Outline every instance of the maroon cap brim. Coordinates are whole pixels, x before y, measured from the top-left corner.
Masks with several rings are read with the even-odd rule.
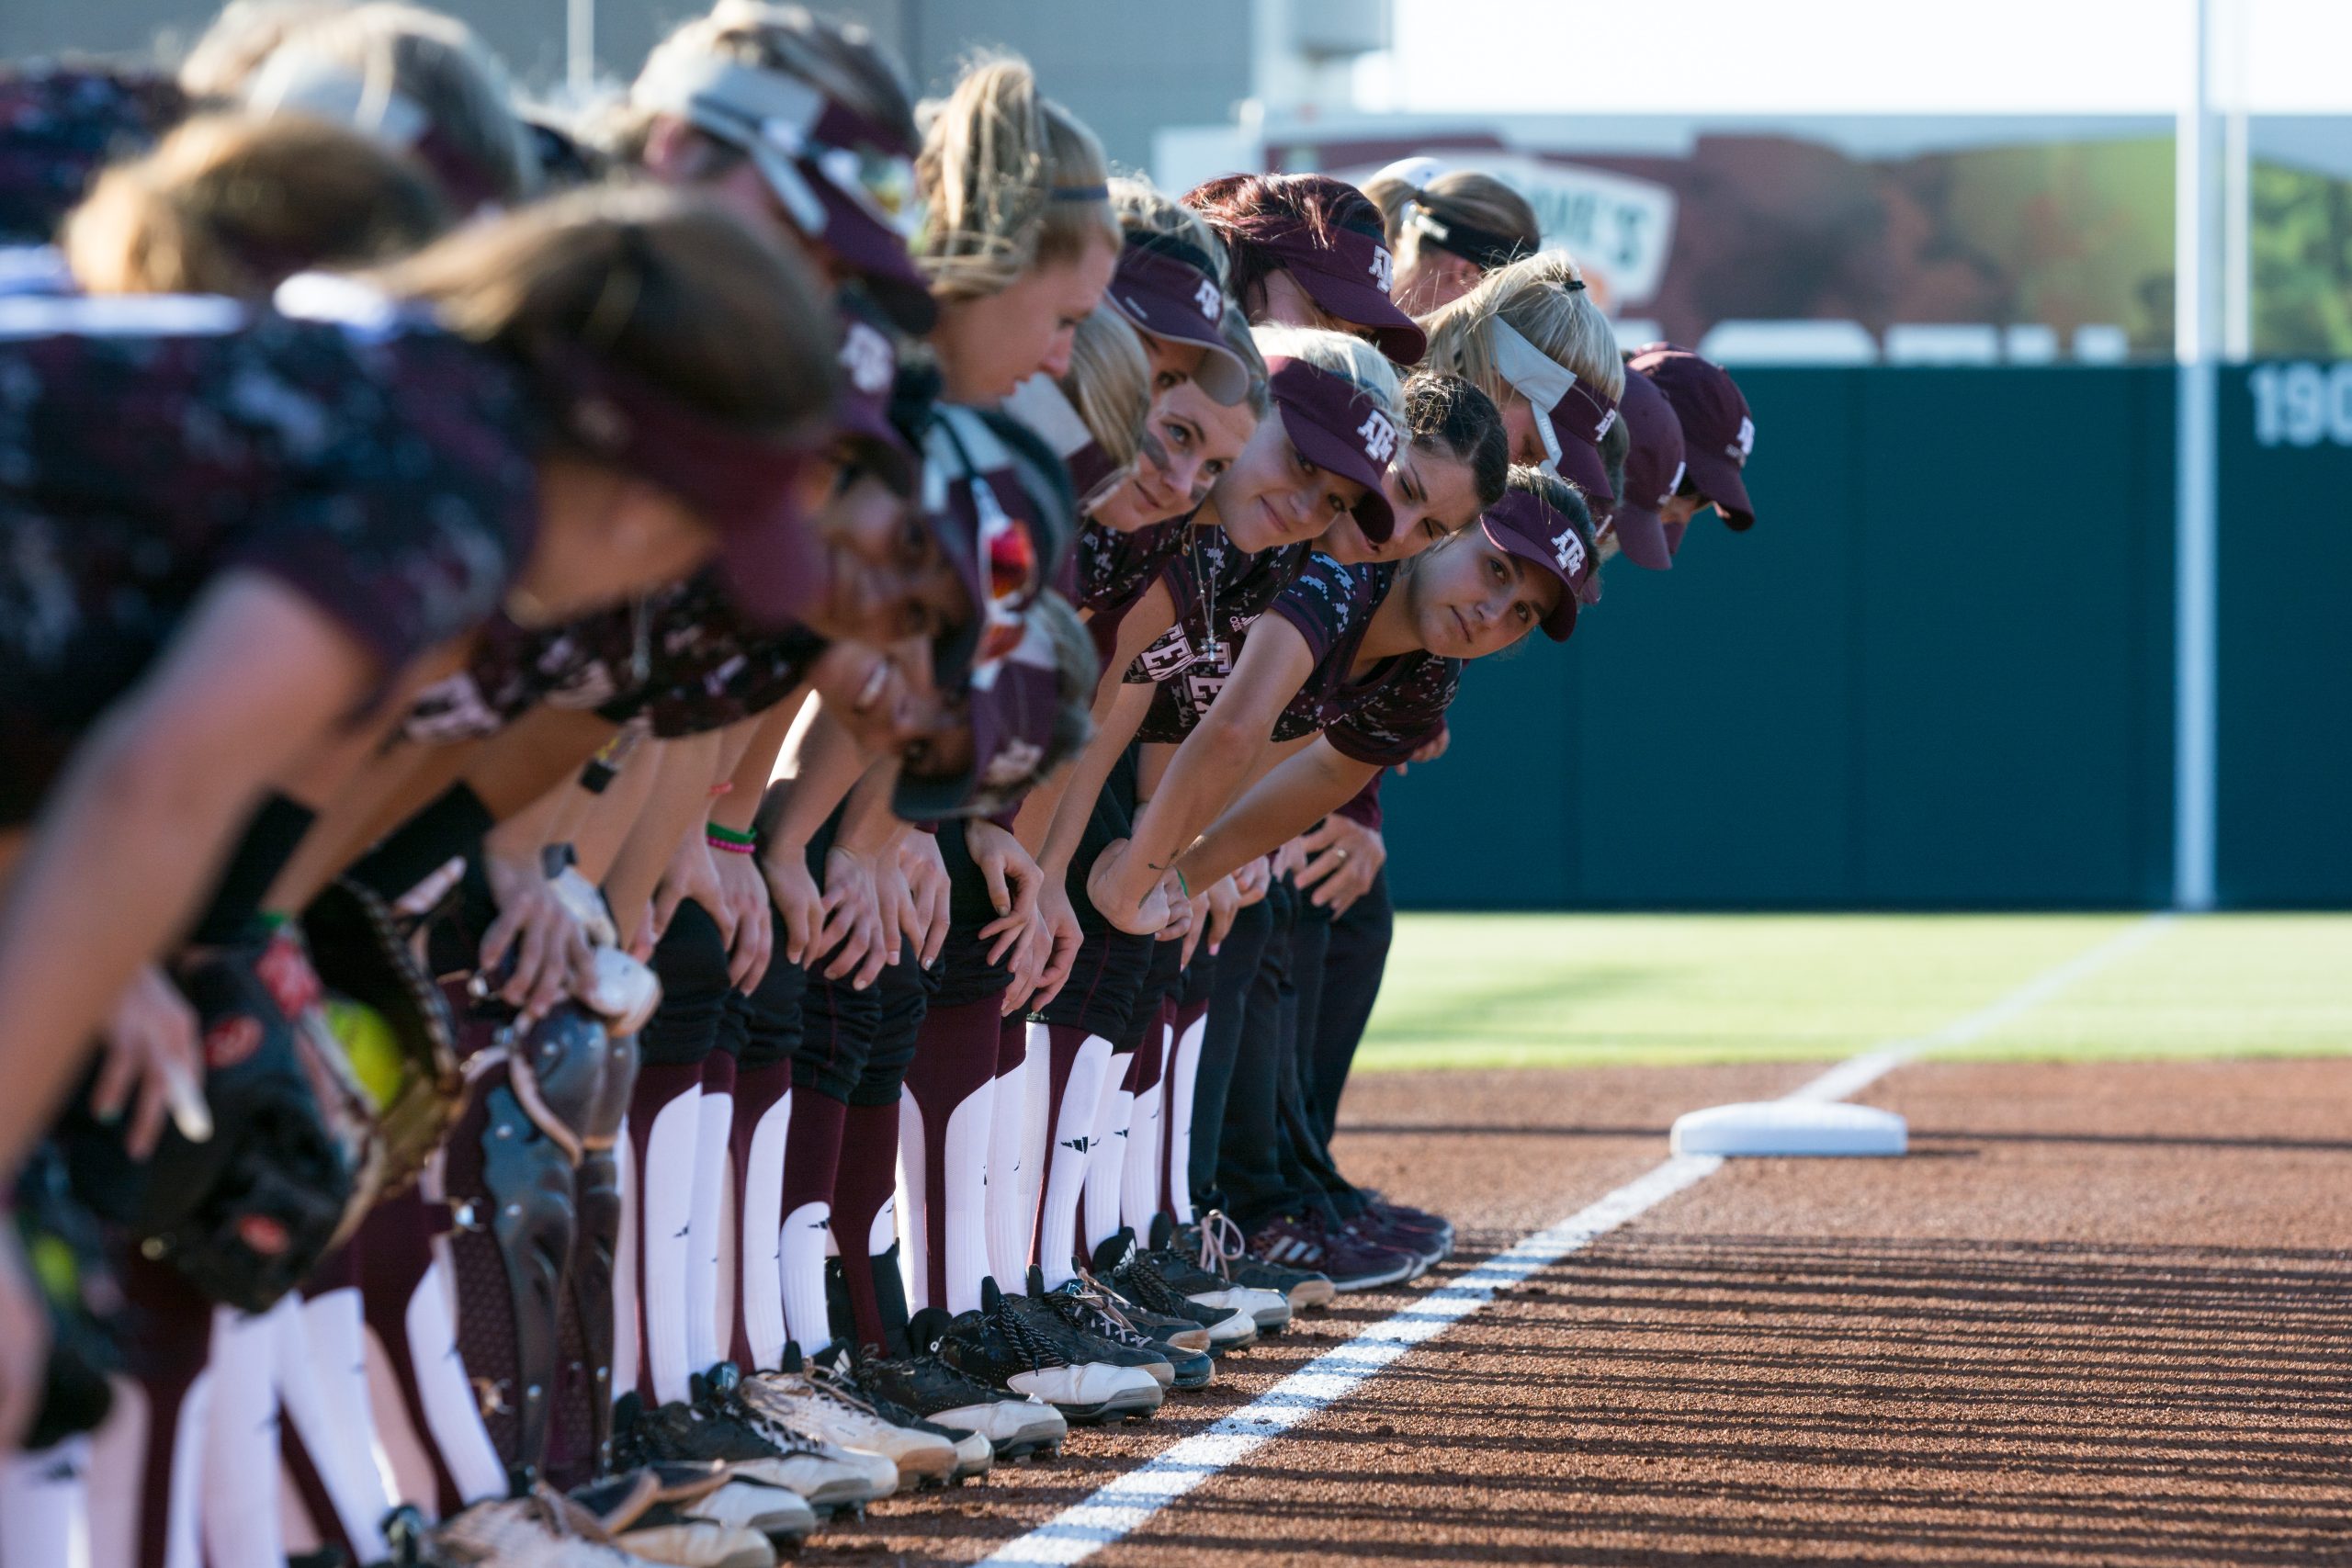
[[[1329,432],[1302,411],[1277,398],[1286,434],[1299,453],[1318,467],[1363,485],[1365,494],[1350,509],[1368,539],[1374,544],[1386,542],[1393,535],[1396,518],[1384,491],[1385,471],[1372,464],[1358,446]]]
[[[1489,540],[1498,547],[1542,569],[1562,589],[1557,601],[1540,624],[1552,641],[1566,641],[1572,634],[1578,616],[1581,600],[1575,585],[1561,574],[1555,560],[1540,547],[1511,531],[1481,523],[1482,530]]]
[[[719,556],[728,592],[748,619],[764,627],[779,627],[799,622],[816,604],[824,585],[821,550],[813,525],[795,511],[780,507],[759,518],[733,523],[726,530]]]
[[[1727,525],[1736,531],[1745,531],[1754,525],[1755,518],[1741,468],[1727,457],[1705,451],[1693,451],[1687,457],[1690,482],[1720,511]]]
[[[1598,449],[1569,430],[1555,417],[1549,422],[1560,454],[1556,470],[1559,476],[1577,484],[1595,511],[1602,510],[1616,498],[1609,482],[1606,467]]]
[[[866,211],[804,160],[799,163],[800,172],[826,214],[826,227],[819,239],[848,267],[857,273],[866,290],[901,330],[917,336],[927,334],[937,323],[937,308],[927,283],[912,259],[904,237]]]
[[[1365,331],[1384,355],[1401,367],[1418,365],[1427,353],[1428,334],[1385,293],[1369,283],[1324,272],[1300,265],[1293,269],[1295,276],[1320,310],[1344,322]]]
[[[1679,551],[1687,529],[1687,523],[1667,523],[1662,525],[1665,538],[1670,555],[1679,555]]]
[[[1618,541],[1622,553],[1636,566],[1654,571],[1671,570],[1673,552],[1666,536],[1666,526],[1657,512],[1626,502],[1611,514],[1608,525]]]
[[[1140,251],[1132,245],[1124,253],[1106,298],[1114,310],[1140,330],[1160,338],[1191,344],[1208,351],[1193,377],[1205,393],[1222,406],[1236,406],[1248,396],[1250,377],[1247,367],[1225,340],[1222,328],[1227,299],[1213,278],[1176,259]]]

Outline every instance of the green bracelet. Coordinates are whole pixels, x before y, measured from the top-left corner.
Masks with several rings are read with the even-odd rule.
[[[1192,897],[1187,881],[1181,870],[1172,866],[1170,868],[1173,871],[1182,891],[1188,901]]]
[[[718,841],[745,848],[754,848],[758,841],[755,834],[737,831],[716,823],[707,823],[707,833],[708,837]]]

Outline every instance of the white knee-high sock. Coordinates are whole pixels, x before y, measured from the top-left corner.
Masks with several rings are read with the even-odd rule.
[[[367,1401],[364,1353],[356,1342],[361,1315],[356,1291],[344,1288],[307,1303],[296,1295],[281,1301],[266,1316],[274,1336],[274,1367],[282,1419],[290,1423],[317,1474],[343,1531],[365,1563],[385,1561],[391,1552],[378,1526],[393,1504],[377,1468],[374,1430]],[[339,1344],[345,1307],[353,1331],[349,1347]],[[358,1403],[354,1408],[351,1386],[356,1380]]]
[[[1205,1014],[1186,1025],[1171,1043],[1165,1085],[1163,1203],[1176,1224],[1191,1224],[1194,1218],[1189,1184],[1195,1091],[1206,1022]]]
[[[1085,1257],[1091,1260],[1095,1248],[1119,1230],[1128,1126],[1134,1101],[1132,1080],[1136,1057],[1131,1053],[1113,1057],[1106,1069],[1102,1091],[1098,1103],[1093,1144],[1090,1150],[1084,1201],[1085,1226],[1080,1237]]]
[[[48,1449],[0,1457],[0,1568],[90,1568],[88,1490],[89,1444],[85,1437],[74,1437]]]
[[[378,1521],[398,1501],[371,1389],[364,1303],[356,1287],[345,1287],[309,1299],[302,1310],[311,1357],[330,1417],[345,1434],[345,1450],[350,1461],[367,1472],[364,1478],[355,1477],[355,1484],[372,1488],[366,1495],[370,1504],[382,1499],[372,1517]]]
[[[163,1568],[205,1568],[203,1521],[207,1486],[205,1464],[210,1404],[216,1384],[214,1370],[209,1367],[194,1380],[183,1396],[175,1422],[170,1461]]]
[[[119,1373],[108,1379],[114,1404],[105,1422],[85,1438],[89,1461],[81,1483],[86,1495],[86,1526],[89,1568],[136,1568],[140,1559],[141,1500],[152,1405],[144,1386]],[[0,1561],[14,1562],[1,1553]]]
[[[290,1305],[283,1302],[268,1314],[248,1314],[225,1307],[215,1308],[209,1367],[213,1391],[204,1432],[203,1486],[200,1524],[207,1562],[213,1568],[283,1568],[287,1560],[279,1507],[280,1460],[276,1368],[281,1313]]]
[[[1024,1136],[1027,1110],[1026,1065],[1020,1062],[994,1080],[992,1111],[986,1169],[985,1215],[988,1272],[1004,1288],[1014,1288],[1023,1277],[1028,1262],[1035,1214],[1035,1199],[1025,1200]],[[950,1280],[950,1298],[955,1300],[955,1286]]]
[[[788,1089],[761,1115],[749,1144],[742,1179],[741,1280],[746,1336],[755,1368],[771,1371],[779,1368],[786,1338],[781,1263],[782,1221],[781,1207],[786,1137],[793,1097]]]
[[[701,1133],[699,1084],[685,1089],[658,1110],[648,1137],[643,1168],[637,1173],[642,1198],[637,1237],[640,1258],[639,1291],[643,1314],[643,1351],[655,1399],[662,1404],[688,1399],[693,1366],[689,1346],[691,1235],[696,1173],[695,1151]]]
[[[1159,1212],[1159,1188],[1163,1168],[1162,1137],[1166,1052],[1162,1050],[1162,1077],[1135,1095],[1129,1118],[1125,1175],[1122,1184],[1121,1222],[1136,1235],[1139,1244],[1148,1245],[1152,1219]]]
[[[503,1495],[509,1490],[504,1466],[482,1423],[476,1396],[456,1343],[454,1269],[447,1256],[446,1240],[435,1241],[435,1258],[405,1308],[405,1327],[413,1361],[413,1371],[431,1439],[466,1504]]]
[[[945,1168],[941,1186],[945,1213],[943,1228],[947,1310],[956,1314],[978,1308],[989,1261],[987,1171],[997,1098],[994,1078],[982,1083],[952,1110],[941,1145]]]
[[[639,1261],[638,1209],[640,1189],[626,1116],[614,1145],[621,1216],[615,1246],[612,1289],[615,1331],[611,1394],[616,1404],[626,1394],[637,1392],[642,1351],[642,1335],[638,1282]]]
[[[1023,1108],[1020,1163],[1023,1226],[1028,1237],[1020,1270],[998,1282],[1006,1289],[1021,1289],[1031,1260],[1043,1261],[1038,1231],[1041,1205],[1054,1150],[1053,1123],[1058,1110],[1052,1089],[1050,1037],[1047,1025],[1032,1024],[1027,1029],[1023,1073]]]
[[[1100,1035],[1091,1035],[1080,1044],[1052,1121],[1053,1151],[1046,1176],[1037,1251],[1045,1285],[1050,1290],[1074,1278],[1072,1253],[1090,1160],[1106,1096],[1104,1084],[1111,1063],[1112,1043]]]
[[[828,1345],[831,1337],[825,1285],[825,1261],[831,1248],[830,1201],[805,1202],[786,1215],[781,1228],[780,1275],[786,1323],[790,1337],[805,1350]]]
[[[730,1247],[725,1215],[727,1190],[731,1170],[732,1093],[702,1091],[697,1103],[698,1123],[694,1156],[685,1310],[685,1351],[689,1371],[704,1372],[726,1357],[732,1303],[721,1292],[722,1258]]]
[[[910,1089],[903,1089],[898,1102],[899,1130],[896,1185],[891,1211],[905,1217],[899,1260],[910,1314],[933,1304],[929,1299],[929,1159],[924,1136],[925,1111]],[[871,1246],[868,1255],[879,1255]],[[887,1241],[878,1252],[888,1251]]]

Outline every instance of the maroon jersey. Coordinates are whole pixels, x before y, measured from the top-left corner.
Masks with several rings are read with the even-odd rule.
[[[1334,690],[1326,706],[1325,738],[1336,750],[1355,761],[1386,767],[1406,761],[1442,733],[1447,709],[1459,688],[1462,661],[1419,650],[1382,660],[1360,681],[1345,683]]]
[[[1332,690],[1344,681],[1373,614],[1394,581],[1394,567],[1346,566],[1320,553],[1313,554],[1264,613],[1280,617],[1298,631],[1314,663],[1309,674],[1272,724],[1272,739],[1283,741],[1317,732],[1323,727],[1323,710]],[[1220,643],[1216,658],[1198,658],[1161,682],[1138,739],[1159,742],[1179,740],[1191,732],[1230,675],[1245,629]]]
[[[228,570],[259,571],[300,594],[370,651],[385,681],[424,650],[459,637],[494,611],[535,533],[537,417],[514,369],[502,356],[396,312],[363,326],[292,319],[220,299],[161,296],[96,299],[15,298],[0,302],[0,820],[22,819],[94,719],[149,668],[206,585]]]

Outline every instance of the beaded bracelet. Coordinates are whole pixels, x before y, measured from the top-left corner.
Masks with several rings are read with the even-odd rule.
[[[709,848],[722,852],[748,855],[755,854],[755,846],[751,844],[741,844],[723,840],[714,836],[707,836],[706,842]]]

